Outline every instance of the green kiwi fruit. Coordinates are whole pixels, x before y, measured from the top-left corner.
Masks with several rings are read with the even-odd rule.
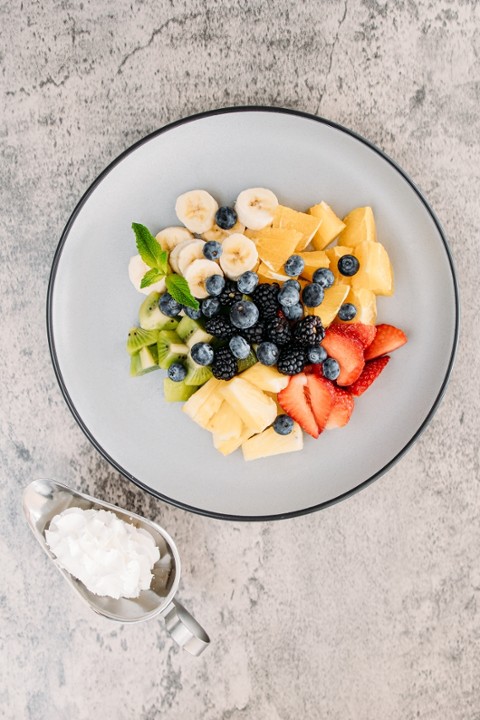
[[[161,368],[168,369],[173,362],[184,361],[188,354],[189,350],[187,346],[182,341],[176,331],[172,330],[161,330],[158,334],[157,348],[158,352],[158,363]]]
[[[127,350],[130,355],[132,355],[147,346],[155,344],[157,342],[158,334],[158,330],[147,330],[142,328],[134,327],[129,330],[127,341]]]
[[[258,362],[255,354],[252,350],[247,357],[243,359],[238,359],[238,372],[240,373],[246,370]]]
[[[141,305],[139,311],[139,318],[140,326],[146,330],[165,329],[171,330],[176,328],[180,322],[177,319],[166,316],[160,309],[158,303],[160,296],[159,292],[153,292],[149,294]]]
[[[140,376],[154,370],[158,369],[157,359],[157,350],[155,345],[142,348],[131,356],[130,367],[130,376]]]
[[[169,402],[173,402],[186,401],[199,387],[186,385],[185,381],[175,382],[168,378],[164,378],[164,393],[165,399]]]
[[[199,365],[188,355],[186,362],[187,374],[183,382],[189,386],[199,386],[205,384],[209,379],[213,377],[213,374],[210,368],[211,367]]]
[[[187,343],[188,339],[198,330],[201,329],[200,324],[196,321],[185,315],[180,321],[176,329],[176,331],[183,342]]]

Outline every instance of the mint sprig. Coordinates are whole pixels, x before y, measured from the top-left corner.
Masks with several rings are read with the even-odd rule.
[[[157,282],[165,276],[167,290],[170,294],[178,303],[196,310],[199,308],[199,303],[193,296],[190,291],[187,281],[181,276],[170,272],[168,261],[168,252],[162,249],[156,239],[145,225],[137,223],[132,223],[132,228],[135,234],[136,244],[139,253],[142,259],[150,268],[145,274],[141,281],[140,288],[142,289],[151,285]]]

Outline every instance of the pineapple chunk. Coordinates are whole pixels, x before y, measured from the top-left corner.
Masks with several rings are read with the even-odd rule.
[[[245,425],[250,428],[253,432],[259,433],[273,423],[277,413],[276,403],[260,390],[245,380],[237,376],[224,384],[220,391],[223,397],[240,417]]]
[[[327,254],[323,251],[313,251],[311,252],[302,252],[298,253],[305,263],[305,266],[301,274],[305,278],[310,281],[312,281],[314,272],[319,268],[328,268],[330,262]]]
[[[302,238],[302,234],[294,229],[287,229],[275,227],[268,227],[258,231],[246,231],[245,234],[255,242],[259,257],[270,269],[276,272],[282,269],[285,262],[295,251],[297,245]]]
[[[242,430],[240,434],[227,440],[224,440],[214,432],[212,436],[215,449],[225,456],[229,455],[239,448],[245,441],[253,435],[253,431],[242,424]]]
[[[232,407],[226,402],[223,399],[221,405],[208,422],[207,429],[216,435],[220,441],[226,441],[239,436],[242,432],[243,426],[241,419],[234,411]]]
[[[341,306],[348,294],[350,289],[348,285],[338,283],[325,290],[324,298],[320,306],[313,308],[306,307],[305,311],[307,315],[314,315],[320,318],[324,327],[327,327],[335,318]]]
[[[378,242],[365,241],[358,244],[355,248],[354,253],[358,260],[360,265],[358,272],[351,279],[351,284],[352,288],[357,289],[361,288],[368,289],[376,294],[389,296],[393,294],[393,273],[392,268],[388,254],[384,246]]]
[[[257,363],[239,375],[239,377],[249,382],[256,387],[263,391],[267,392],[278,393],[288,385],[289,380],[289,376],[284,375],[275,368]]]
[[[327,203],[322,202],[310,208],[307,212],[320,220],[320,225],[312,240],[313,245],[316,250],[322,250],[339,235],[346,225],[336,215]]]
[[[223,397],[220,393],[220,388],[227,383],[225,381],[211,378],[184,403],[182,410],[193,420],[202,427],[207,429],[209,421],[220,408],[223,401]]]
[[[375,324],[377,315],[376,304],[376,295],[370,290],[363,288],[355,289],[351,288],[350,291],[345,300],[346,303],[351,303],[356,306],[357,312],[353,320],[345,322],[350,323]]]
[[[338,242],[342,245],[351,247],[355,247],[360,243],[366,241],[375,242],[377,239],[375,222],[372,208],[367,206],[354,209],[344,218],[345,228],[340,234]]]
[[[280,435],[271,427],[245,441],[242,445],[243,456],[246,461],[249,461],[261,458],[291,452],[303,450],[303,435],[299,425],[295,423],[292,432],[287,435]]]
[[[350,254],[354,254],[351,247],[347,247],[341,245],[337,245],[325,251],[325,252],[330,262],[330,269],[333,273],[337,282],[344,284],[350,284],[351,278],[341,274],[338,269],[338,261],[343,255]]]
[[[295,250],[298,252],[304,250],[308,245],[317,231],[321,223],[320,220],[306,213],[296,211],[288,207],[278,205],[276,209],[272,224],[274,228],[279,228],[299,231],[302,236],[298,241]]]
[[[276,272],[270,269],[266,264],[262,262],[256,271],[259,277],[259,281],[262,283],[267,283],[271,284],[274,282],[284,282],[292,278],[280,272]]]

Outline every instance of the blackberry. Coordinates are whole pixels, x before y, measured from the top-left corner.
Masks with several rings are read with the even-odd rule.
[[[208,333],[221,340],[228,340],[238,333],[237,329],[233,326],[228,318],[223,316],[216,316],[205,321],[205,329]]]
[[[316,316],[309,316],[299,321],[295,327],[293,335],[295,342],[302,346],[313,347],[318,347],[324,337],[325,333],[321,320]]]
[[[266,324],[265,333],[266,338],[279,346],[287,345],[291,339],[291,332],[290,325],[287,319],[284,317],[276,317],[269,319]]]
[[[262,318],[268,318],[276,315],[278,304],[278,300],[277,298],[280,287],[278,283],[274,283],[270,284],[266,283],[260,283],[255,289],[252,294],[252,298],[258,308]]]
[[[229,348],[225,346],[219,349],[215,353],[214,360],[211,369],[215,378],[225,380],[229,380],[237,374],[237,361],[231,352]]]
[[[224,289],[218,297],[222,306],[225,307],[229,307],[235,303],[242,300],[242,293],[238,289],[236,283],[228,279],[225,283]]]
[[[277,364],[278,371],[287,375],[294,375],[302,372],[307,362],[306,352],[304,348],[297,345],[290,345],[281,349]]]
[[[259,320],[253,327],[247,328],[241,330],[241,334],[249,343],[254,344],[252,343],[258,344],[263,340],[265,333],[265,326],[263,322]]]

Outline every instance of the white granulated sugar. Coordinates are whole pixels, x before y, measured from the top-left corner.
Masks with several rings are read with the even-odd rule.
[[[78,579],[94,594],[116,598],[134,598],[150,587],[152,576],[151,570],[161,556],[153,538],[147,531],[124,522],[111,511],[99,510],[84,510],[72,507],[54,517],[45,533],[47,544],[55,555],[60,565]]]

